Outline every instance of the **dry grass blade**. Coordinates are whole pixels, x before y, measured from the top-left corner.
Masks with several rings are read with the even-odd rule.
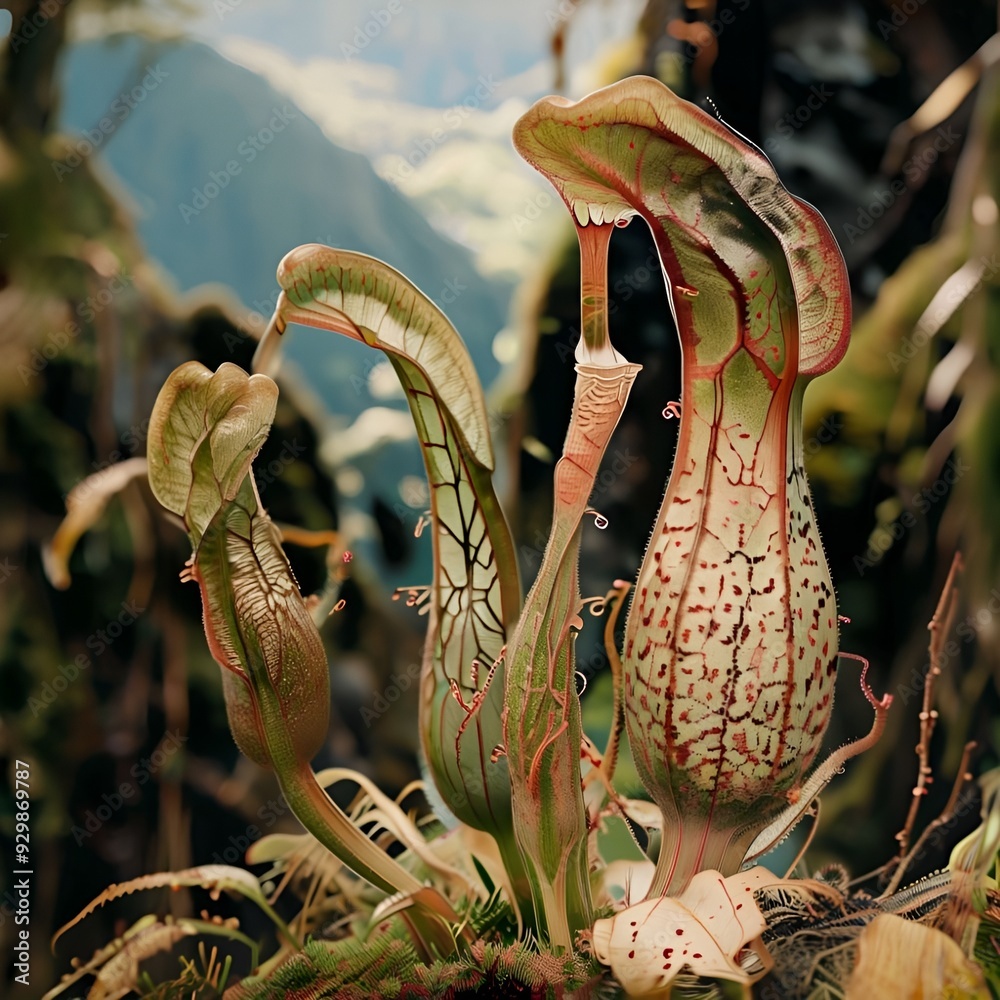
[[[119,1000],[136,989],[140,962],[160,952],[167,951],[179,940],[194,933],[192,929],[180,924],[156,923],[138,933],[125,943],[124,947],[101,968],[86,1000]]]
[[[67,923],[57,931],[52,940],[53,950],[60,937],[92,913],[109,902],[138,891],[164,887],[174,888],[200,886],[216,897],[223,891],[236,892],[255,903],[273,920],[278,928],[297,948],[301,946],[267,902],[255,877],[245,870],[225,865],[204,865],[176,872],[162,872],[140,877],[127,882],[111,885]]]
[[[884,174],[891,175],[897,172],[913,139],[936,127],[953,114],[979,82],[985,70],[1000,60],[1000,35],[993,35],[964,63],[947,76],[917,110],[893,130],[881,168]]]
[[[139,920],[122,935],[96,951],[88,962],[83,963],[75,957],[72,961],[74,971],[63,976],[61,982],[43,995],[42,1000],[51,1000],[67,990],[85,976],[96,974],[98,970],[113,958],[132,937],[151,927],[159,925],[154,916],[148,915]]]
[[[473,899],[478,893],[476,887],[467,876],[438,857],[433,848],[425,839],[418,828],[397,803],[384,793],[367,777],[359,772],[344,768],[330,768],[317,773],[317,780],[324,788],[341,781],[349,781],[357,784],[376,807],[365,812],[363,819],[375,819],[429,868],[445,881],[459,894]]]

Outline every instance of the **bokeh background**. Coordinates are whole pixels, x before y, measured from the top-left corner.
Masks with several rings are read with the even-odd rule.
[[[872,687],[897,699],[884,740],[831,787],[808,863],[840,861],[858,875],[889,860],[912,797],[929,621],[956,550],[965,554],[960,603],[936,692],[935,775],[917,828],[941,810],[969,740],[973,774],[998,764],[998,613],[1000,609],[1000,232],[1000,87],[996,5],[985,0],[577,0],[448,3],[444,0],[11,2],[0,14],[0,409],[0,960],[10,996],[34,996],[149,909],[196,912],[208,903],[197,891],[125,900],[97,912],[49,952],[49,935],[110,883],[163,869],[235,861],[262,835],[296,827],[271,778],[240,758],[227,731],[218,674],[203,641],[197,588],[178,582],[188,545],[136,475],[154,397],[169,371],[184,360],[248,363],[277,295],[275,265],[293,246],[314,241],[371,253],[403,271],[446,311],[463,335],[488,393],[503,492],[527,581],[538,567],[550,517],[552,468],[568,421],[579,305],[576,241],[562,204],[512,150],[510,128],[533,101],[554,91],[573,98],[630,73],[654,74],[765,150],[788,188],[823,211],[849,263],[856,329],[848,358],[807,392],[806,447],[819,520],[844,616],[842,649],[870,659]],[[277,522],[337,536],[331,547],[288,546],[303,592],[322,589],[330,560],[352,551],[342,610],[324,628],[333,682],[333,723],[317,766],[353,765],[394,793],[418,774],[415,693],[424,620],[392,592],[429,579],[430,539],[414,535],[428,498],[408,413],[389,364],[363,346],[304,329],[291,335],[275,429],[256,466],[263,500]],[[593,496],[609,527],[586,532],[581,578],[585,596],[635,575],[669,470],[677,426],[661,414],[679,390],[677,342],[651,240],[636,222],[611,241],[612,338],[623,355],[645,366]],[[32,987],[10,987],[14,761],[31,762]],[[599,741],[608,728],[609,676],[596,622],[579,640],[586,727]],[[865,732],[871,719],[851,661],[842,662],[830,746]],[[953,819],[916,862],[914,876],[943,864],[951,844],[977,824],[978,798],[970,786]],[[51,546],[74,487],[79,529],[67,569]],[[253,914],[221,900],[212,912],[239,914],[250,934],[263,933]],[[627,761],[618,778],[622,791],[639,792]]]

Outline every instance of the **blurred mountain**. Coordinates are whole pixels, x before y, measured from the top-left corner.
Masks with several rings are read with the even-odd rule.
[[[262,77],[229,61],[208,45],[188,40],[154,40],[123,33],[71,46],[62,69],[61,125],[81,157],[100,157],[150,256],[168,272],[183,292],[210,281],[230,286],[248,313],[269,315],[279,294],[274,271],[283,255],[300,244],[318,242],[367,253],[398,268],[444,309],[464,338],[484,386],[500,371],[491,344],[504,324],[511,285],[485,278],[474,266],[471,252],[435,230],[407,198],[377,176],[366,157],[333,144],[313,121]],[[431,545],[413,546],[411,531],[428,501],[413,425],[395,375],[381,353],[327,332],[297,327],[285,351],[341,431],[327,440],[326,456],[336,468],[341,523],[356,552],[380,563],[383,580],[392,587],[429,573]],[[344,94],[330,93],[329,100],[348,99]]]
[[[221,282],[232,289],[250,312],[268,314],[276,299],[275,267],[285,253],[301,243],[320,242],[368,253],[397,267],[443,307],[462,334],[486,385],[499,370],[491,350],[494,335],[504,326],[510,286],[484,278],[475,268],[469,251],[438,233],[406,198],[378,177],[365,157],[333,145],[311,119],[260,76],[232,63],[204,44],[183,40],[150,40],[134,35],[117,35],[72,46],[62,68],[61,129],[77,138],[73,144],[80,157],[99,156],[113,174],[148,251],[185,291],[207,282]],[[352,419],[377,400],[368,391],[368,377],[380,356],[317,331],[298,330],[288,352],[332,412]]]

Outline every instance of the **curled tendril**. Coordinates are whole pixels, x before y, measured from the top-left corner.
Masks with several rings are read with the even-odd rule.
[[[609,525],[609,520],[603,515],[595,509],[589,507],[585,510],[585,514],[590,514],[594,516],[594,526],[600,530],[606,529]]]
[[[407,597],[405,607],[420,607],[419,615],[429,614],[430,606],[428,602],[431,595],[431,585],[417,585],[415,586],[405,586],[396,588],[391,599],[396,602],[405,593]]]
[[[420,516],[414,530],[414,537],[419,538],[421,537],[425,527],[426,527],[432,523],[433,513],[431,510],[425,510]]]

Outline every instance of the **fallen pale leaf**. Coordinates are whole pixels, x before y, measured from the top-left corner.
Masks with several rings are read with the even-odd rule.
[[[870,1000],[875,997],[892,997],[896,1000],[936,1000],[945,996],[951,1000],[989,1000],[990,995],[979,968],[967,958],[955,941],[939,930],[890,914],[880,914],[866,927],[859,937],[857,962],[848,984],[845,1000]]]
[[[760,866],[725,878],[717,871],[707,870],[696,874],[685,891],[676,897],[658,897],[626,908],[611,918],[595,921],[592,942],[597,959],[611,968],[620,985],[634,997],[665,995],[672,980],[684,969],[694,974],[750,984],[770,968],[761,945],[754,950],[766,965],[752,975],[739,965],[739,953],[762,934],[767,924],[753,897],[753,890],[782,880]]]

